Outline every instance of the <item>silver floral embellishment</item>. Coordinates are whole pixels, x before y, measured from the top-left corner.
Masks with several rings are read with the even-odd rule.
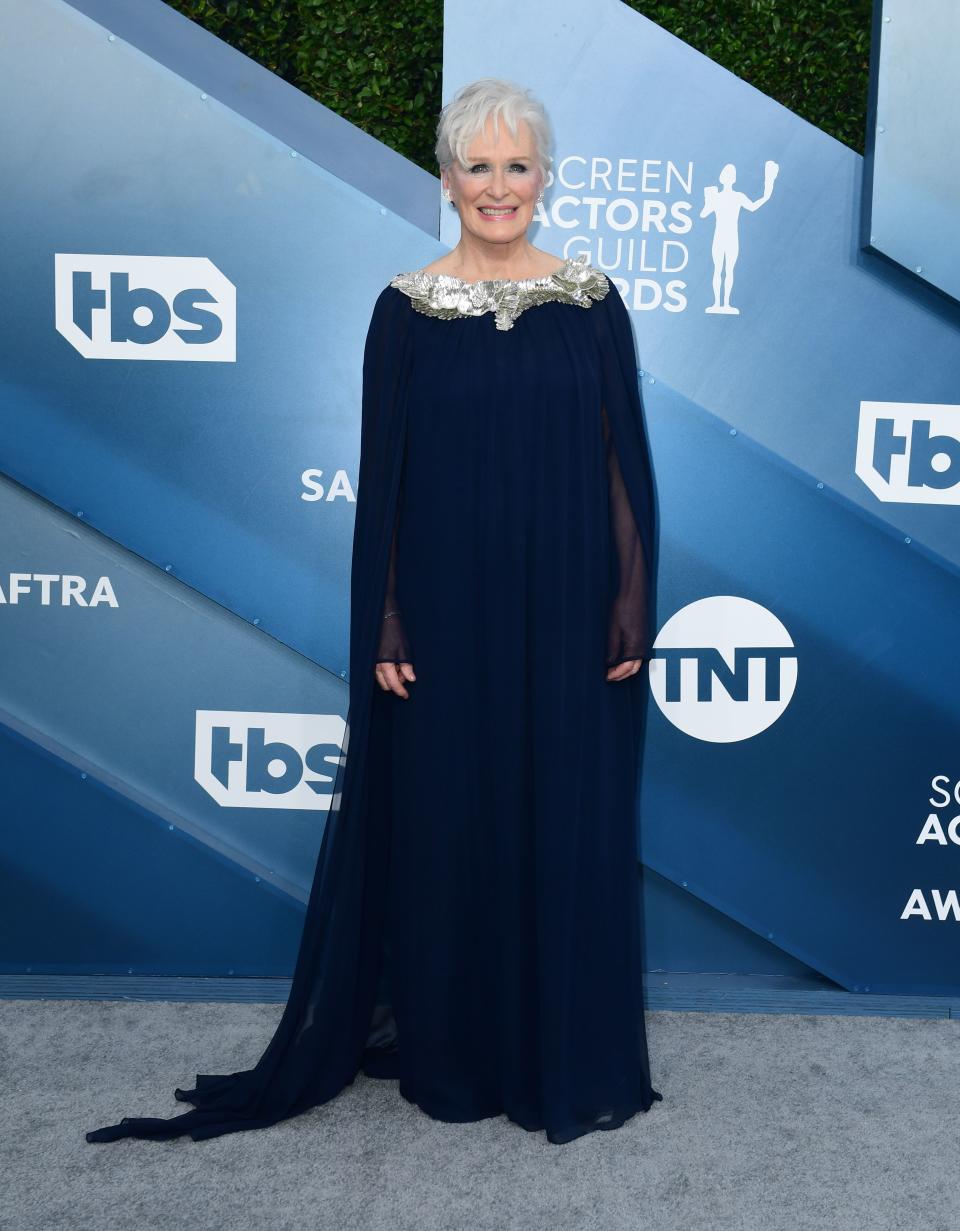
[[[389,284],[407,295],[416,310],[426,315],[446,319],[494,313],[496,329],[509,330],[520,313],[532,306],[552,301],[566,302],[589,308],[592,302],[603,299],[610,289],[610,283],[605,275],[588,264],[586,253],[579,257],[566,259],[557,270],[546,276],[515,280],[494,279],[468,283],[453,275],[430,273],[420,270],[397,274]]]

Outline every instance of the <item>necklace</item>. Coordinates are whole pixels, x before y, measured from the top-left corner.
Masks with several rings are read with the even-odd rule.
[[[450,274],[428,273],[422,270],[397,274],[389,284],[408,296],[414,308],[423,314],[444,319],[481,315],[493,311],[497,330],[509,330],[518,316],[528,307],[552,301],[565,302],[588,308],[593,301],[603,299],[611,286],[605,275],[588,264],[586,253],[577,258],[569,258],[556,270],[545,276],[516,279],[489,279],[471,283]]]

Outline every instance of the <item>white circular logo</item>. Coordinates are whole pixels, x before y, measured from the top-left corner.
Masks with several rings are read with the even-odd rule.
[[[676,612],[658,632],[649,666],[650,689],[661,711],[678,729],[696,738],[715,743],[734,742],[753,737],[774,723],[786,709],[795,689],[797,677],[797,656],[793,641],[782,622],[762,605],[741,597],[721,595],[699,599]]]

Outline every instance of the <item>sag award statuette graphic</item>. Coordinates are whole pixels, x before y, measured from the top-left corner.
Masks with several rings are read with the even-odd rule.
[[[760,198],[753,200],[734,188],[737,168],[731,163],[726,163],[719,176],[721,187],[713,185],[704,187],[704,205],[700,213],[701,219],[713,214],[715,218],[715,228],[711,251],[714,269],[712,279],[714,302],[705,309],[705,313],[738,315],[740,310],[729,303],[734,277],[734,270],[739,252],[739,221],[741,209],[755,211],[770,199],[779,168],[776,162],[767,159],[765,166],[764,191]],[[720,303],[721,280],[723,284],[723,299]]]

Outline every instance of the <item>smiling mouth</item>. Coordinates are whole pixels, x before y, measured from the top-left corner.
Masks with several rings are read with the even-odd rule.
[[[517,207],[478,207],[480,212],[486,217],[495,218],[509,217],[514,215],[517,211]]]

